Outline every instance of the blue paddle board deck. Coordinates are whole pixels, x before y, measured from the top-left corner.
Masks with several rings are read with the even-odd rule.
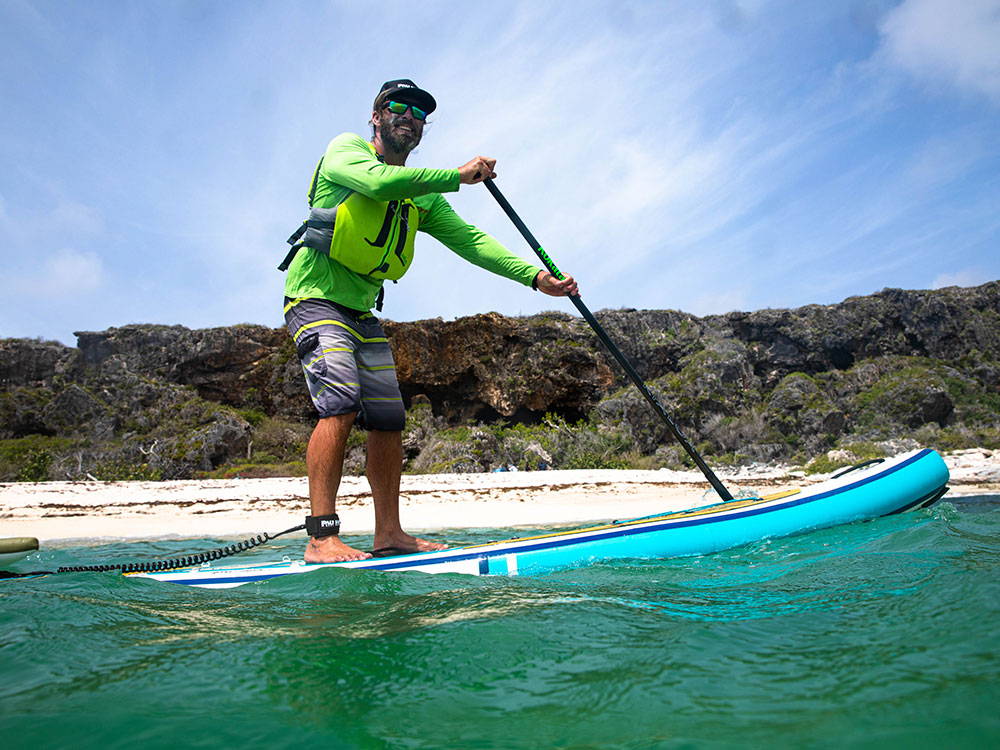
[[[475,575],[536,575],[604,560],[632,558],[660,558],[706,554],[770,538],[793,535],[820,528],[880,517],[932,504],[945,493],[950,474],[940,454],[924,448],[838,476],[806,489],[796,489],[758,498],[741,499],[680,511],[560,532],[427,552],[347,562],[319,564],[287,559],[273,563],[217,566],[211,564],[165,571],[125,574],[166,582],[209,588],[225,588],[333,567],[389,571],[413,570],[428,573],[459,573]]]

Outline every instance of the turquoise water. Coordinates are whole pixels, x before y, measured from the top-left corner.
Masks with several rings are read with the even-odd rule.
[[[898,747],[969,748],[1000,745],[1000,495],[949,499],[927,510],[752,545],[705,557],[608,563],[535,578],[489,578],[329,569],[229,590],[203,590],[97,573],[64,574],[43,579],[0,581],[0,731],[4,747],[153,748],[263,746],[281,748],[321,742],[324,748],[537,748]],[[18,565],[23,570],[118,559],[152,559],[216,546],[216,539],[49,549]],[[303,540],[278,541],[240,557],[262,560],[301,555]],[[509,537],[505,530],[439,534],[453,543]]]

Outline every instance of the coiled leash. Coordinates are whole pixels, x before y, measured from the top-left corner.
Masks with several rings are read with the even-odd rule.
[[[236,543],[197,554],[162,560],[108,564],[100,564],[76,566],[62,566],[53,571],[36,571],[21,573],[0,570],[0,579],[28,577],[76,572],[107,572],[118,571],[122,573],[155,572],[191,567],[232,556],[255,548],[281,536],[305,529],[311,537],[320,538],[339,534],[340,520],[336,513],[328,515],[306,516],[306,523],[272,534],[266,532]]]

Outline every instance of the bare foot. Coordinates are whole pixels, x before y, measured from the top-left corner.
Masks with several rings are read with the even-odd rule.
[[[325,563],[350,561],[371,558],[371,554],[349,546],[340,540],[337,535],[319,538],[311,538],[304,555],[305,561],[311,563]]]
[[[416,537],[401,531],[394,534],[376,535],[374,541],[375,552],[392,550],[400,554],[414,552],[436,551],[446,549],[448,545],[434,542]]]

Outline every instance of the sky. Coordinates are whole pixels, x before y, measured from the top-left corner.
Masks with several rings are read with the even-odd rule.
[[[367,135],[371,103],[384,80],[410,77],[439,101],[409,166],[457,167],[480,153],[497,159],[497,184],[560,268],[576,277],[589,309],[646,308],[683,310],[697,315],[830,303],[890,287],[917,289],[975,285],[1000,278],[1000,0],[742,0],[671,2],[342,2],[126,0],[0,0],[0,294],[0,337],[44,338],[75,346],[75,333],[135,323],[180,324],[194,329],[250,322],[280,327],[285,239],[304,217],[311,172],[330,139],[344,131]],[[568,300],[551,298],[467,264],[427,235],[420,235],[413,268],[397,285],[387,284],[384,316],[399,321],[490,312],[524,316],[548,309],[576,313]],[[459,214],[528,259],[532,253],[482,184],[446,195]]]

